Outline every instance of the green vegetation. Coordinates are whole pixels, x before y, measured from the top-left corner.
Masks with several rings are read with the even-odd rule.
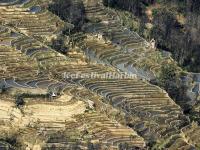
[[[159,9],[153,9],[152,11],[152,15],[155,16],[158,14]]]
[[[12,133],[12,130],[10,133],[2,134],[1,132],[0,139],[0,149],[3,150],[20,150],[22,147],[22,145],[18,138],[18,135],[16,133]]]
[[[17,96],[16,99],[15,103],[17,107],[21,107],[25,105],[25,102],[22,96]]]
[[[1,85],[0,88],[0,94],[4,93],[6,90],[5,85]]]
[[[169,93],[170,97],[172,97],[176,102],[178,104],[185,110],[183,111],[187,111],[189,107],[186,103],[183,103],[184,100],[185,102],[189,99],[188,98],[186,94],[187,88],[180,80],[180,77],[183,75],[185,75],[185,73],[179,70],[176,65],[172,64],[168,64],[161,67],[161,72],[159,77],[158,78],[158,85],[164,89]]]
[[[56,39],[53,39],[51,43],[51,47],[61,53],[66,54],[67,50],[68,52],[69,46],[68,48],[68,43],[67,39],[63,36],[60,37]]]
[[[83,24],[85,19],[84,8],[83,4],[81,0],[53,0],[53,3],[49,5],[49,10],[53,13],[57,15],[63,20],[72,24],[74,24],[76,25],[75,30],[79,30],[80,28]]]
[[[140,24],[138,19],[132,14],[128,12],[120,11],[118,11],[118,16],[119,14],[120,20],[121,20],[123,25],[130,29],[134,31],[139,31],[139,26]]]
[[[172,81],[172,83],[176,82],[176,80],[179,76],[176,70],[177,70],[175,66],[172,64],[168,65],[166,65],[161,67],[161,73],[159,79],[162,86],[162,87],[166,87],[168,89],[169,86]]]
[[[16,94],[15,103],[17,107],[21,107],[25,105],[25,98],[39,98],[47,100],[47,101],[51,99],[52,92],[49,91],[47,94],[37,94],[25,93],[17,95]]]
[[[8,75],[16,80],[7,80],[7,75],[2,74],[5,81],[11,88],[9,97],[2,96],[2,107],[0,113],[3,112],[0,119],[4,127],[11,124],[14,129],[18,134],[19,139],[26,148],[35,149],[34,146],[41,146],[43,150],[48,147],[50,149],[59,149],[67,147],[69,149],[117,149],[121,150],[138,149],[162,149],[185,148],[190,146],[189,140],[193,146],[196,142],[197,133],[193,138],[193,135],[184,136],[183,130],[192,123],[188,118],[192,110],[185,100],[186,87],[181,82],[181,77],[186,76],[167,52],[162,54],[154,45],[162,43],[156,39],[148,42],[137,34],[142,33],[145,38],[150,37],[150,31],[155,24],[158,29],[162,23],[163,26],[158,30],[161,36],[171,38],[170,34],[172,31],[166,27],[166,34],[164,25],[171,27],[177,27],[176,20],[176,15],[170,10],[158,9],[154,10],[153,15],[156,20],[152,20],[151,11],[149,16],[145,16],[144,11],[152,2],[143,0],[126,1],[127,3],[114,9],[109,9],[100,4],[95,0],[83,3],[79,0],[53,0],[50,4],[49,10],[56,14],[55,16],[47,10],[45,13],[32,14],[22,9],[14,11],[8,7],[8,12],[5,10],[1,13],[8,22],[13,22],[13,18],[17,21],[22,20],[23,26],[16,27],[18,34],[18,30],[23,31],[20,37],[12,38],[8,33],[8,38],[13,39],[11,47],[33,58],[32,61],[27,63],[30,68],[26,68],[18,62],[21,58],[12,52],[10,55],[6,49],[2,48],[0,58],[9,65]],[[138,73],[138,78],[130,79],[115,79],[110,77],[100,78],[84,78],[63,77],[62,75],[67,73],[72,74],[90,74],[94,72],[101,74],[111,72],[116,75],[124,72]],[[177,101],[181,99],[187,109],[182,109],[174,103],[167,93],[158,87],[159,86],[166,90],[176,103],[182,105]],[[17,142],[17,138],[5,141],[15,146]],[[89,61],[84,61],[87,56],[98,60],[94,63]],[[43,4],[40,0],[35,0],[28,4],[35,5],[40,2],[43,10]],[[39,68],[31,68],[33,60],[39,63]],[[157,81],[157,86],[150,84],[144,79]],[[68,26],[67,21],[75,25],[72,32]],[[111,0],[107,3],[116,2],[122,5],[125,1],[119,1]],[[109,40],[104,42],[99,34]],[[37,140],[30,138],[34,135],[37,135]],[[42,36],[50,40],[43,41]],[[98,61],[104,64],[99,66]],[[122,11],[122,8],[130,11]],[[13,101],[13,95],[17,95]],[[17,107],[12,110],[14,104]],[[68,47],[70,51],[67,56]],[[1,87],[2,91],[6,87]],[[136,33],[130,30],[138,31]],[[197,128],[195,132],[200,130]]]
[[[103,0],[103,1],[106,6],[113,7],[124,10],[127,10],[132,12],[137,16],[141,16],[143,12],[142,13],[143,9],[144,7],[145,9],[145,5],[147,5],[144,0],[140,1],[142,0],[131,0],[124,2],[125,1],[115,0]]]

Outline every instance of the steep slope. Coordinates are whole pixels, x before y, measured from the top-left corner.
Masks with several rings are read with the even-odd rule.
[[[142,81],[140,78],[132,75],[130,79],[124,78],[119,78],[124,73],[118,70],[116,65],[105,66],[106,59],[108,64],[110,58],[103,50],[113,54],[113,62],[116,58],[115,54],[120,56],[125,53],[114,46],[114,42],[107,35],[109,44],[102,42],[102,39],[86,39],[82,44],[86,43],[82,50],[85,51],[86,45],[90,47],[91,51],[96,47],[100,48],[101,55],[97,53],[93,56],[99,56],[100,61],[102,58],[102,64],[88,62],[88,59],[84,60],[72,58],[59,53],[47,46],[40,38],[43,34],[39,35],[35,34],[35,30],[30,26],[26,26],[27,32],[19,26],[12,27],[5,23],[2,34],[3,39],[0,44],[2,55],[2,59],[8,57],[2,63],[6,62],[5,67],[9,66],[16,57],[23,58],[27,58],[26,63],[31,64],[29,70],[15,75],[16,71],[11,70],[11,80],[8,80],[6,74],[1,76],[3,88],[1,96],[2,101],[0,107],[4,115],[0,117],[1,122],[10,122],[11,115],[15,113],[15,110],[20,113],[22,123],[17,127],[16,138],[21,144],[20,149],[30,148],[47,149],[147,149],[152,146],[158,149],[190,149],[200,146],[196,144],[199,139],[195,140],[193,135],[188,132],[198,131],[200,126],[191,126],[190,120],[183,113],[181,109],[168,95],[165,91],[156,86],[150,84],[146,81]],[[88,30],[94,29],[91,24],[95,27],[98,23],[94,22],[101,20],[105,23],[111,23],[109,28],[113,28],[119,32],[119,37],[124,36],[125,42],[128,37],[124,34],[125,30],[120,31],[121,25],[117,26],[120,29],[115,29],[117,16],[112,18],[108,15],[113,15],[103,10],[102,3],[96,3],[96,1],[84,1],[86,15],[91,23],[86,24]],[[146,41],[137,35],[133,34],[130,44],[135,40],[136,44],[140,43],[142,53],[151,50]],[[18,93],[22,96],[24,103],[22,106],[14,105],[14,98]],[[11,16],[7,15],[9,9],[17,9],[15,4],[0,13],[5,17],[4,18],[8,17],[8,22]],[[38,22],[37,27],[45,28],[44,24]],[[12,68],[17,68],[18,62],[14,61]],[[122,59],[131,59],[128,54]],[[90,76],[94,73],[105,76]],[[100,26],[100,34],[105,26]],[[48,24],[48,19],[44,18],[44,22]],[[29,5],[38,2],[33,0]],[[13,75],[15,77],[20,80],[12,79]],[[34,17],[28,13],[29,18]],[[24,10],[24,5],[19,7]],[[156,51],[150,51],[153,55]],[[91,34],[88,38],[95,36]],[[44,89],[44,93],[37,93],[42,91]],[[119,58],[116,63],[112,62],[112,64],[117,64]],[[107,74],[115,75],[110,77]],[[10,96],[9,101],[6,95]],[[55,33],[50,31],[50,35]],[[44,36],[50,36],[44,33]],[[137,65],[141,65],[138,61]],[[28,92],[23,91],[28,89]],[[111,52],[116,51],[116,53]]]

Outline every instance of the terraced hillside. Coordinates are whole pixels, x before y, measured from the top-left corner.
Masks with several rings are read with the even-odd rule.
[[[128,28],[126,22],[124,24],[123,15],[130,15],[130,13],[124,13],[118,10],[105,7],[102,2],[90,1],[91,2],[84,1],[86,17],[88,21],[83,25],[82,30],[86,36],[85,40],[77,40],[77,45],[82,48],[85,54],[94,62],[101,63],[112,66],[124,72],[132,74],[136,74],[139,78],[151,81],[151,82],[156,84],[167,90],[170,96],[173,97],[177,104],[181,106],[186,113],[189,109],[191,115],[194,120],[199,122],[199,109],[198,111],[199,103],[199,74],[187,72],[180,68],[177,64],[171,57],[170,53],[163,51],[158,50],[155,46],[154,41],[148,43],[144,38],[140,37],[137,33]],[[130,17],[127,21],[134,21]]]
[[[91,1],[83,1],[88,22],[82,27],[83,32],[72,35],[69,41],[73,41],[76,37],[79,41],[76,45],[70,48],[69,52],[65,55],[58,52],[47,45],[53,39],[63,35],[62,31],[71,29],[71,25],[50,12],[46,9],[46,5],[50,5],[51,1],[28,0],[26,1],[17,0],[9,1],[4,0],[0,2],[0,15],[2,24],[0,27],[0,61],[1,65],[0,80],[0,146],[3,149],[14,149],[25,150],[30,149],[37,150],[42,149],[46,150],[61,149],[68,150],[87,149],[108,150],[155,149],[168,149],[172,150],[181,149],[198,149],[200,140],[198,136],[200,129],[196,123],[192,123],[179,106],[168,96],[167,92],[145,80],[155,78],[155,74],[159,71],[159,67],[166,63],[174,63],[170,58],[162,56],[150,47],[149,43],[138,35],[129,31],[121,26],[118,21],[115,13],[110,12],[99,2]],[[131,76],[126,77],[124,72],[129,72]],[[144,65],[151,61],[148,66]],[[159,57],[159,62],[155,57]],[[80,40],[82,38],[86,40]]]
[[[37,44],[35,44],[38,48],[33,55],[30,55],[26,52],[28,48],[22,45],[31,38],[21,34],[17,39],[11,39],[11,44],[7,45],[7,49],[11,48],[17,53],[19,58],[28,56],[25,62],[33,65],[28,72],[22,73],[18,76],[14,74],[15,70],[11,76],[16,78],[7,79],[7,77],[2,76],[2,86],[5,91],[2,91],[2,115],[3,129],[9,124],[11,127],[7,130],[3,130],[2,138],[10,138],[10,131],[14,134],[18,133],[17,138],[22,144],[21,148],[29,147],[31,148],[38,147],[46,149],[50,149],[54,147],[66,148],[80,147],[86,149],[89,141],[93,142],[97,142],[100,146],[109,147],[116,149],[125,142],[131,146],[144,148],[145,144],[143,138],[139,137],[133,129],[120,125],[118,122],[111,120],[104,115],[101,117],[95,110],[91,110],[86,107],[87,101],[86,99],[80,100],[75,96],[65,95],[66,89],[72,88],[76,85],[62,81],[58,81],[54,75],[55,70],[58,74],[60,69],[67,71],[69,70],[80,71],[79,66],[86,72],[93,70],[105,72],[113,69],[106,68],[102,66],[98,67],[98,66],[81,63],[72,60],[46,47],[45,51],[41,47],[40,42],[32,39]],[[78,125],[79,120],[84,117],[84,123],[80,125],[80,130],[74,131],[71,127],[72,123]],[[22,96],[26,106],[20,107],[18,105],[18,101],[13,98],[17,96]],[[2,52],[7,58],[5,67],[11,64],[10,59],[13,60],[12,55],[5,54],[3,50],[4,46],[2,44]],[[39,136],[40,141],[28,140],[27,136],[32,136],[37,139],[37,135],[42,131],[41,137]],[[68,132],[71,128],[72,136],[56,134],[59,131],[64,131]],[[90,119],[99,122],[97,125],[100,129],[96,131],[93,131],[93,126],[97,126],[93,123],[90,123]],[[86,132],[89,139],[82,139],[82,132]],[[89,130],[90,134],[85,131],[84,126],[91,126]],[[34,71],[34,62],[39,65],[35,65],[36,70],[35,75],[30,71]],[[11,96],[10,101],[4,96],[8,94]],[[70,141],[72,142],[63,144],[63,140]],[[55,134],[63,139],[53,137]],[[72,117],[72,116],[80,114],[82,116]],[[11,122],[16,117],[17,122]],[[5,38],[10,38],[10,34],[8,34]],[[15,116],[15,109],[19,114]],[[85,120],[88,113],[89,120]],[[55,100],[53,97],[59,94]],[[9,108],[15,108],[12,112]],[[26,74],[30,78],[25,78]],[[80,145],[76,144],[80,141]],[[33,46],[28,45],[33,48],[35,47]],[[95,136],[96,140],[92,137]],[[31,76],[27,73],[31,73]],[[70,127],[67,127],[68,123]],[[46,141],[46,144],[42,143]]]
[[[0,8],[1,14],[1,22],[6,25],[12,27],[25,34],[26,35],[30,35],[41,40],[45,42],[49,41],[53,38],[54,38],[61,32],[65,25],[59,18],[51,13],[45,9],[41,9],[45,7],[45,1],[24,1],[16,0],[13,4],[8,2],[7,4],[2,3]]]
[[[117,14],[119,13],[109,9],[104,6],[100,5],[101,6],[87,6],[91,11],[95,11],[95,7],[102,7],[101,11],[103,15],[96,20],[100,20],[97,22],[92,21],[84,25],[83,29],[86,33],[87,37],[84,42],[82,41],[77,44],[84,50],[84,51],[87,56],[94,61],[108,65],[110,65],[126,73],[135,74],[140,78],[147,80],[152,81],[166,89],[172,97],[177,100],[178,104],[182,106],[182,108],[187,108],[186,103],[193,107],[193,104],[199,101],[195,98],[199,95],[197,91],[194,90],[195,86],[199,84],[191,77],[190,73],[183,71],[171,57],[167,52],[161,52],[154,47],[154,43],[149,43],[144,39],[140,37],[137,33],[132,31],[125,26],[123,27],[121,17]],[[88,19],[94,20],[89,13]],[[168,83],[170,76],[173,80]],[[181,92],[174,92],[173,88]],[[110,13],[113,13],[113,16],[109,16]],[[97,13],[100,9],[96,9]],[[184,86],[184,90],[182,89]]]
[[[83,30],[90,35],[92,34],[92,37],[88,36],[88,38],[86,41],[86,46],[88,55],[92,55],[90,51],[95,50],[94,55],[98,60],[105,61],[113,66],[126,72],[136,73],[139,76],[148,80],[154,79],[155,77],[159,75],[161,66],[164,64],[169,63],[176,65],[171,59],[168,55],[163,55],[159,52],[154,49],[146,40],[142,38],[136,33],[131,31],[123,26],[122,25],[120,20],[116,13],[107,9],[107,8],[100,3],[91,2],[87,3],[85,2],[86,15],[90,21],[94,21],[94,16],[98,22],[90,22],[84,25]],[[93,39],[96,34],[96,40]],[[109,57],[112,55],[114,57]],[[97,52],[100,51],[101,53]]]

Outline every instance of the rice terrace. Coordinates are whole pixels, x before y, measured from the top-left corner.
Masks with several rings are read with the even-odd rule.
[[[196,0],[171,0],[167,1],[161,0],[0,0],[0,150],[200,150],[200,144],[200,52],[200,2]]]

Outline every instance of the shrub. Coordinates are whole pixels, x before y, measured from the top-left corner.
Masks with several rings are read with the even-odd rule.
[[[177,92],[179,83],[178,83],[180,76],[178,71],[176,67],[176,65],[172,64],[167,64],[169,65],[165,65],[161,67],[161,72],[159,78],[158,77],[159,82],[159,86],[163,87],[170,95],[170,96],[175,97],[177,97]]]
[[[0,150],[4,150],[4,148],[9,149],[9,150],[13,149],[11,150],[16,149],[21,149],[22,145],[18,139],[16,134],[14,134],[10,136],[6,136],[5,138],[0,138],[0,145],[2,141],[2,144],[3,142],[2,148],[0,148]],[[4,147],[3,146],[4,144],[6,146]]]
[[[160,78],[159,78],[163,86],[166,86],[168,80],[169,81],[175,81],[178,75],[176,70],[177,70],[175,65],[171,64],[167,65],[163,65],[161,68],[161,71]]]
[[[6,89],[5,85],[1,85],[0,88],[0,93],[4,93],[6,90]]]
[[[62,37],[60,37],[60,38],[52,40],[52,44],[51,47],[61,53],[65,53],[64,54],[68,51],[69,48],[65,45],[68,43],[65,43],[65,39]]]
[[[22,96],[18,96],[17,95],[16,100],[15,102],[17,107],[24,106],[25,103],[23,97]]]
[[[153,9],[152,14],[154,16],[156,16],[157,15],[159,10],[157,9]]]
[[[75,27],[78,31],[83,24],[85,19],[85,17],[84,6],[82,1],[80,0],[53,0],[53,3],[50,4],[48,9],[52,12],[57,15],[63,20],[75,25],[76,25]]]
[[[173,64],[169,64],[161,67],[161,71],[160,75],[158,79],[159,83],[157,84],[164,89],[169,93],[169,96],[173,98],[178,104],[182,106],[183,109],[185,109],[185,107],[181,101],[185,101],[188,100],[187,94],[187,87],[180,81],[181,75],[181,71],[180,73],[178,68],[177,70],[177,66]]]

